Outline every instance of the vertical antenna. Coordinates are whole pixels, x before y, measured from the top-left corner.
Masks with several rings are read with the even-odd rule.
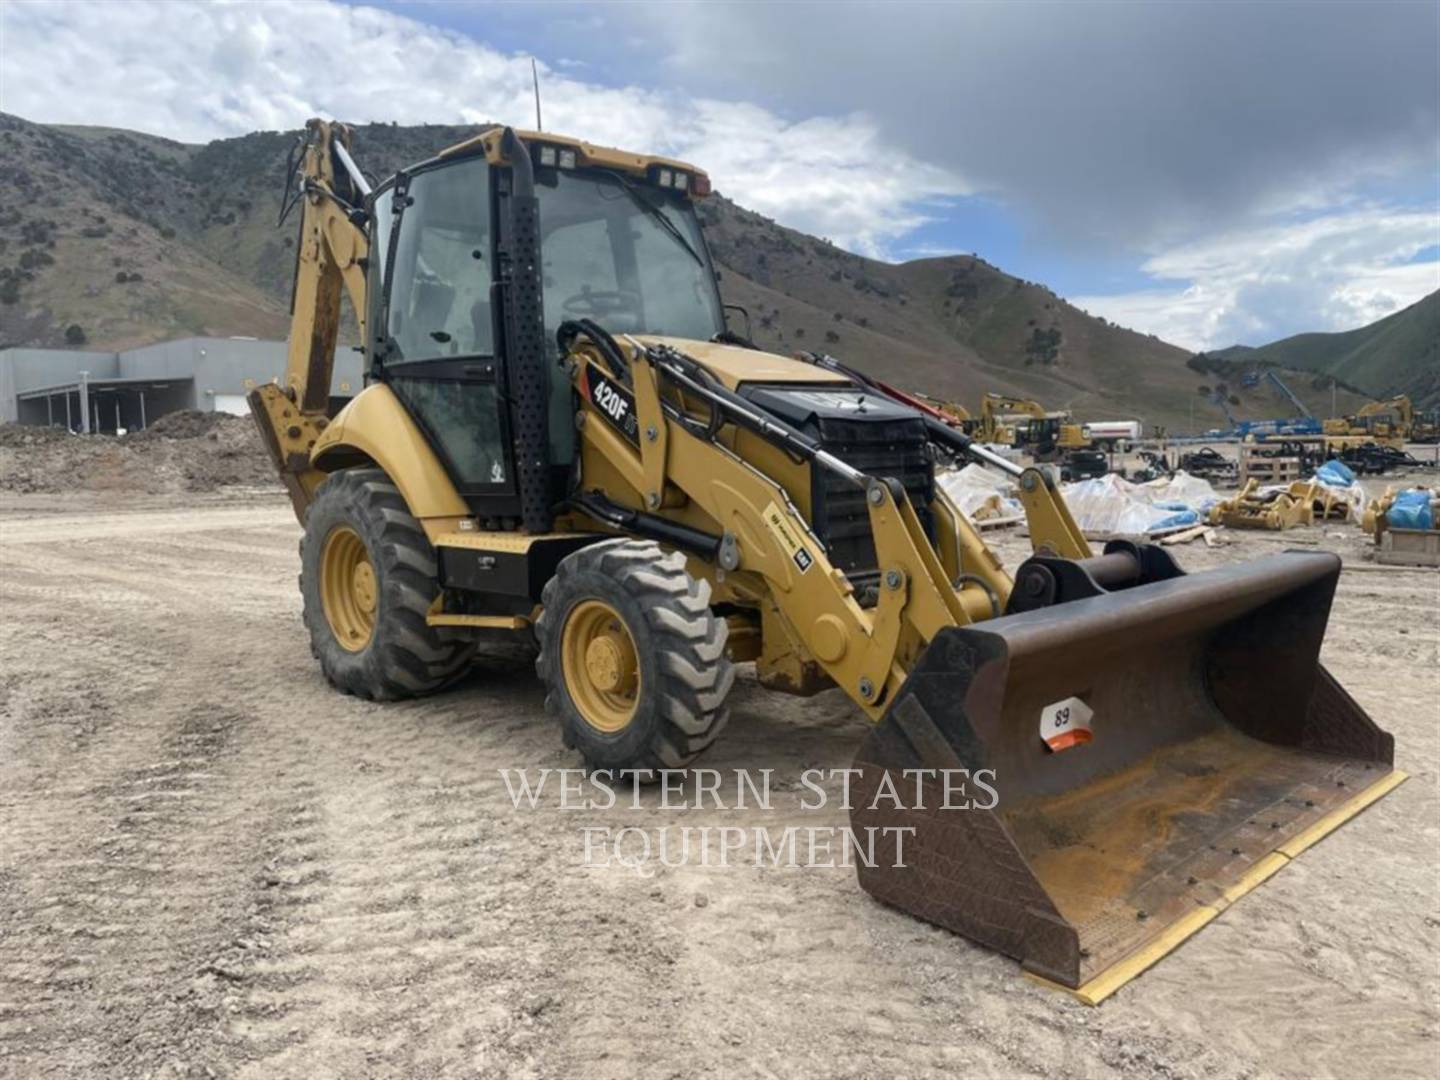
[[[532,80],[534,89],[536,120],[536,131],[543,131],[541,112],[540,92],[538,80],[538,71],[535,58],[532,56],[531,60],[532,70]]]

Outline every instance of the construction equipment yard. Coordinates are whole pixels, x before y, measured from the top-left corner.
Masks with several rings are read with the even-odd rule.
[[[5,492],[0,498],[4,668],[0,752],[0,1075],[190,1076],[408,1075],[694,1077],[734,1075],[1204,1077],[1434,1076],[1440,1020],[1440,801],[1437,797],[1440,621],[1436,572],[1375,566],[1371,539],[1353,525],[1329,522],[1276,534],[1227,532],[1225,546],[1186,545],[1175,553],[1187,572],[1238,563],[1293,546],[1337,551],[1345,560],[1322,661],[1396,743],[1396,764],[1412,777],[1097,1009],[1024,979],[1013,960],[866,898],[848,867],[583,866],[585,825],[764,827],[842,825],[844,810],[801,811],[798,779],[806,769],[845,769],[869,725],[838,689],[807,700],[765,693],[742,664],[727,731],[702,763],[713,770],[774,769],[772,808],[660,810],[654,788],[609,814],[513,804],[500,770],[577,767],[556,735],[526,648],[497,640],[458,685],[428,699],[379,705],[336,693],[312,662],[299,615],[297,529],[288,499],[271,485],[194,491],[176,481],[151,494]],[[1029,553],[1022,536],[991,534],[994,549],[1012,568]]]

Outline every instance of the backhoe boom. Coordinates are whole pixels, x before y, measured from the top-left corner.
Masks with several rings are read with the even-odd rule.
[[[324,474],[312,467],[310,453],[329,420],[328,409],[342,308],[342,288],[348,295],[364,341],[368,303],[366,275],[369,246],[363,209],[357,203],[369,188],[347,152],[350,130],[342,124],[316,119],[309,121],[298,147],[301,151],[296,171],[292,176],[301,213],[291,305],[291,320],[284,387],[266,384],[248,394],[250,410],[301,520]]]

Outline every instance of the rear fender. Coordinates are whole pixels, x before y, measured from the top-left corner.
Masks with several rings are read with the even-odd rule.
[[[382,469],[401,492],[412,514],[419,520],[467,517],[470,511],[449,478],[445,468],[419,428],[392,390],[382,383],[372,383],[346,405],[316,441],[311,453],[312,467],[327,473],[360,464],[372,463]]]

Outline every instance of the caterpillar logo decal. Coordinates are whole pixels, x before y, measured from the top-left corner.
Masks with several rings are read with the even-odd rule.
[[[766,508],[763,519],[768,529],[789,555],[800,573],[807,571],[814,563],[814,558],[796,531],[786,519],[784,512],[772,501]]]
[[[635,414],[634,398],[632,393],[590,365],[585,372],[585,384],[587,397],[601,415],[623,434],[631,443],[639,446],[638,421]]]

